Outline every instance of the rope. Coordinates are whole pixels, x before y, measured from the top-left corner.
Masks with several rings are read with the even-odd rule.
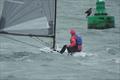
[[[30,37],[33,39],[39,42],[46,43],[44,44],[47,46],[50,44],[46,42],[38,37]],[[40,43],[40,44],[41,44],[42,43]]]

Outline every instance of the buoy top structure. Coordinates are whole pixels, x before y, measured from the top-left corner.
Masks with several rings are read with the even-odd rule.
[[[106,29],[115,27],[114,22],[115,24],[114,17],[115,16],[109,16],[106,11],[105,4],[105,0],[97,0],[96,5],[96,10],[94,15],[93,16],[89,16],[87,17],[88,19],[88,29]]]
[[[106,11],[105,4],[104,0],[97,0],[96,5],[96,11],[95,15],[107,15]]]

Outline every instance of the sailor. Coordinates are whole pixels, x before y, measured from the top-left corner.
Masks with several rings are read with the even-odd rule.
[[[77,42],[77,37],[76,32],[74,29],[71,29],[70,32],[71,36],[70,40],[70,44],[66,45],[64,45],[60,52],[62,55],[64,53],[67,48],[68,54],[72,55],[73,53],[82,51],[82,41],[81,37],[78,38],[79,40]],[[81,44],[76,44],[79,43]]]
[[[84,13],[88,15],[86,17],[90,16],[92,12],[92,8],[90,8]]]

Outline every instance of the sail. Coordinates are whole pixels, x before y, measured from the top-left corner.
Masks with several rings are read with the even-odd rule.
[[[9,33],[21,34],[28,35],[38,35],[49,36],[53,36],[54,34],[54,29],[55,25],[54,27],[55,19],[54,21],[55,17],[55,0],[6,0],[4,3],[3,11],[2,12],[2,16],[0,22],[0,32],[4,32],[2,31]]]
[[[49,45],[49,47],[51,47],[55,48],[55,39],[56,15],[56,0],[4,0],[4,3],[2,12],[2,16],[0,18],[0,34],[7,34],[11,35],[8,37],[4,37],[15,41],[26,43],[22,41],[24,41],[29,37],[30,38],[32,38],[28,40],[26,41],[31,43],[35,41],[30,42],[30,40],[33,39],[36,41],[45,43],[45,45]],[[27,38],[18,38],[18,35],[19,36],[24,36]],[[14,35],[17,36],[17,37],[14,37]],[[26,37],[27,35],[28,37]],[[17,40],[18,39],[20,40]]]

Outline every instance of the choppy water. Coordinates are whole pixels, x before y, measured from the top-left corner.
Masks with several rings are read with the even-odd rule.
[[[87,8],[91,7],[95,8],[95,1],[97,0],[93,0],[93,2],[90,2],[90,0],[58,0],[57,29],[57,45],[61,48],[64,44],[69,43],[69,38],[70,36],[68,32],[70,27],[71,28],[73,27],[78,30],[76,31],[81,34],[83,38],[83,44],[84,42],[83,48],[83,52],[86,53],[86,56],[72,57],[74,56],[67,56],[66,54],[62,55],[55,52],[50,52],[40,51],[40,43],[32,39],[25,37],[17,37],[2,35],[0,35],[0,80],[120,80],[120,28],[120,13],[120,1],[118,0],[106,0],[106,4],[108,9],[109,14],[115,16],[116,28],[107,29],[103,30],[93,30],[95,29],[89,30],[87,28],[87,20],[84,14],[84,12]]]

